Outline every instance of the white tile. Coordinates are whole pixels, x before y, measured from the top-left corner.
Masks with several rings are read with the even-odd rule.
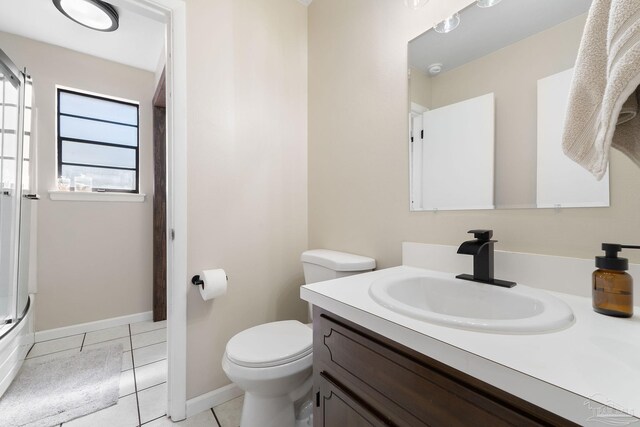
[[[244,395],[243,395],[213,408],[221,427],[236,427],[240,426],[240,422],[242,410],[244,399]]]
[[[148,424],[144,424],[145,427],[193,427],[219,427],[210,409],[207,410],[194,415],[187,419],[176,423],[172,422],[167,416],[150,422]]]
[[[119,395],[120,397],[128,395],[136,391],[135,387],[135,383],[133,370],[129,370],[121,373],[120,382],[120,386]]]
[[[129,370],[133,368],[132,353],[131,351],[126,351],[123,353],[122,370],[122,371]]]
[[[141,423],[145,423],[161,416],[166,415],[167,403],[167,390],[166,383],[164,383],[142,391],[138,393],[139,409],[140,413]]]
[[[162,328],[154,331],[132,335],[132,341],[134,349],[143,347],[167,341],[166,340],[166,329]]]
[[[100,330],[87,333],[84,343],[85,346],[97,343],[130,336],[129,335],[129,329],[128,325],[124,325],[116,327]]]
[[[131,334],[138,334],[151,331],[158,329],[166,328],[167,324],[166,320],[158,322],[149,321],[134,323],[130,324],[131,328]]]
[[[136,395],[134,394],[119,399],[118,403],[115,405],[63,424],[63,427],[135,427],[138,423],[138,414],[136,402]]]
[[[83,346],[82,350],[85,351],[85,350],[98,348],[113,344],[118,343],[122,344],[123,351],[127,351],[131,350],[131,343],[129,337],[120,338],[111,340]]]
[[[139,391],[167,381],[167,360],[165,359],[147,365],[135,368],[135,373],[137,388]]]
[[[30,358],[47,354],[75,348],[80,348],[83,342],[84,334],[81,334],[68,337],[36,343],[31,350],[28,356]]]
[[[167,349],[166,342],[156,344],[149,346],[133,350],[134,362],[135,366],[137,367],[161,360],[167,358]]]

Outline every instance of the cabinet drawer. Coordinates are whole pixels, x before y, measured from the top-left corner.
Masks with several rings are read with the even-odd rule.
[[[322,311],[314,320],[314,372],[337,379],[341,387],[366,402],[382,414],[384,419],[394,420],[390,425],[407,426],[496,426],[574,425],[567,421],[443,364]]]

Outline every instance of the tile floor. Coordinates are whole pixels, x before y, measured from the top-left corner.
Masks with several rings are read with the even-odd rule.
[[[149,427],[170,426],[175,424],[166,417],[166,383],[167,371],[166,322],[155,322],[150,321],[130,324],[47,341],[37,342],[26,357],[29,359],[75,353],[102,345],[120,342],[123,346],[123,361],[120,388],[120,398],[116,405],[63,424],[66,427],[135,427],[143,425]],[[240,397],[210,410],[203,412],[175,425],[193,427],[239,427],[243,397]]]

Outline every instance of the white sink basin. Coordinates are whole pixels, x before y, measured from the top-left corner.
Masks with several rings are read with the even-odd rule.
[[[447,326],[486,332],[523,334],[549,332],[570,326],[574,320],[573,312],[568,305],[544,291],[524,286],[519,284],[513,288],[506,288],[458,279],[448,274],[433,273],[424,275],[400,276],[378,279],[371,284],[369,294],[377,303],[393,311],[416,319]]]

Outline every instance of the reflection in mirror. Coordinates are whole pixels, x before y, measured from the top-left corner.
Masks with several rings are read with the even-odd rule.
[[[504,0],[492,7],[480,9],[475,2],[460,12],[460,25],[454,31],[442,34],[431,29],[409,43],[410,91],[410,126],[411,210],[453,210],[506,208],[609,206],[609,176],[599,182],[562,153],[561,137],[572,72],[591,0]]]

